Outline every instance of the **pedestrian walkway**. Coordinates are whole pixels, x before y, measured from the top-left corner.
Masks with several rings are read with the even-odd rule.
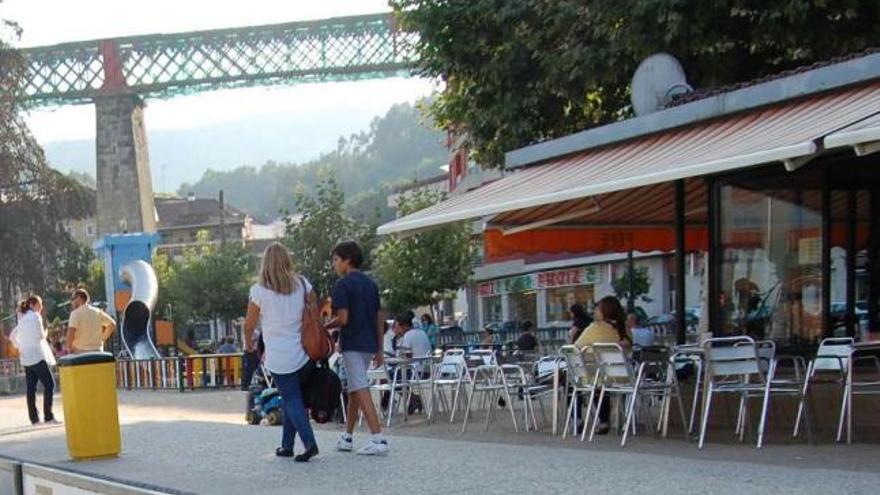
[[[386,493],[471,493],[490,494],[579,492],[584,493],[607,493],[614,491],[651,494],[718,493],[742,493],[745,485],[757,493],[874,493],[880,481],[880,460],[876,445],[771,445],[760,451],[741,445],[717,444],[703,451],[681,440],[657,440],[639,437],[632,447],[621,451],[612,437],[591,445],[538,433],[516,435],[502,430],[488,434],[476,431],[463,438],[445,423],[428,428],[411,424],[390,430],[393,451],[388,457],[370,458],[331,450],[339,431],[334,426],[315,431],[323,453],[305,466],[273,455],[280,433],[278,428],[242,425],[240,392],[205,394],[122,393],[123,455],[117,459],[75,463],[68,460],[63,429],[46,429],[0,436],[0,453],[33,461],[185,491],[210,494],[340,493],[362,491],[366,480],[377,480],[370,491]],[[20,398],[0,398],[0,410],[7,413],[11,400]],[[356,440],[366,440],[363,433]]]

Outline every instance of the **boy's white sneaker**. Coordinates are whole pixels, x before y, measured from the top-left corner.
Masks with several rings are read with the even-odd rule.
[[[386,440],[381,440],[379,441],[371,439],[366,445],[357,451],[357,454],[362,455],[385,455],[390,451]]]
[[[337,451],[350,452],[354,450],[353,442],[353,438],[350,436],[341,435],[336,444]]]

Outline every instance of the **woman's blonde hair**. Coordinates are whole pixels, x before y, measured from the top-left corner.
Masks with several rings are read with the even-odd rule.
[[[295,291],[296,287],[295,282],[296,275],[291,258],[287,249],[281,244],[277,242],[273,242],[264,251],[260,272],[260,284],[266,288],[278,293],[285,294],[289,294]]]

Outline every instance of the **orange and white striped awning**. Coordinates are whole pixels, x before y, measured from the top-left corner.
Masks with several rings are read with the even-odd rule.
[[[599,195],[775,162],[784,162],[793,169],[797,167],[797,159],[814,155],[830,144],[841,146],[854,144],[848,141],[874,136],[880,125],[880,82],[791,101],[583,151],[539,165],[512,172],[504,178],[464,194],[452,197],[434,206],[383,225],[378,230],[379,235],[412,232],[461,221],[477,219],[567,202],[575,203]],[[831,143],[823,142],[826,136]]]

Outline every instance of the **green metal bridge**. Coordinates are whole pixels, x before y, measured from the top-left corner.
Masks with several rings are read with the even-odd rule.
[[[103,95],[133,94],[160,98],[224,88],[287,84],[318,81],[340,81],[412,75],[417,56],[414,47],[419,35],[399,29],[392,14],[375,14],[313,21],[171,34],[162,34],[70,43],[22,49],[30,71],[24,91],[31,106],[89,103]]]

